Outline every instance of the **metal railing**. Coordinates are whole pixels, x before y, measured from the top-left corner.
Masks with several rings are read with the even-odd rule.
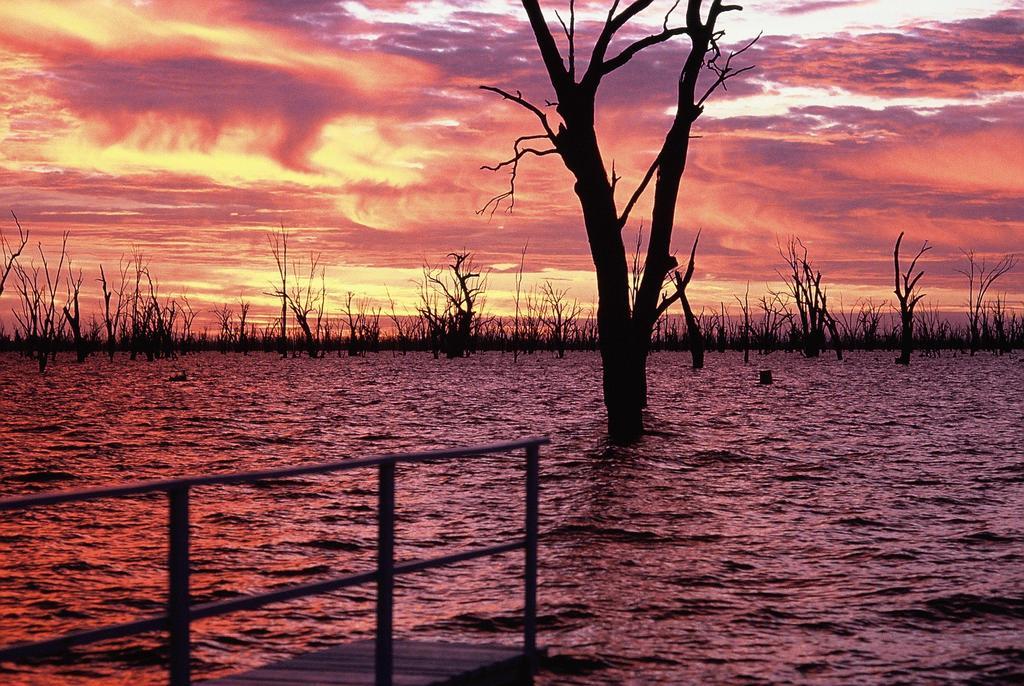
[[[168,631],[170,683],[174,686],[190,684],[190,626],[192,621],[376,581],[375,679],[378,686],[391,686],[393,669],[393,601],[394,577],[524,548],[525,552],[523,639],[524,654],[532,672],[536,667],[536,614],[539,466],[539,448],[550,440],[540,437],[474,447],[359,458],[265,470],[137,482],[116,486],[37,494],[0,499],[0,511],[13,511],[49,505],[162,492],[167,494],[169,503],[168,594],[166,614],[70,633],[48,639],[0,647],[0,661],[64,652],[75,646],[160,630]],[[189,494],[193,487],[252,483],[269,479],[339,472],[377,466],[378,470],[378,530],[376,570],[300,584],[262,593],[191,605],[189,586]],[[523,538],[490,546],[473,548],[434,558],[395,563],[394,554],[395,473],[397,464],[444,460],[520,450],[526,449],[526,506]]]

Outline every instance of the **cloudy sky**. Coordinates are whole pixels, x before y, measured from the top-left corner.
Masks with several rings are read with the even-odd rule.
[[[530,115],[478,89],[483,83],[521,92],[539,103],[551,98],[521,6],[507,0],[455,0],[69,1],[0,3],[0,208],[10,208],[47,248],[67,229],[71,255],[88,273],[136,247],[147,256],[164,289],[210,303],[244,297],[260,302],[274,272],[265,232],[281,224],[291,229],[294,246],[323,253],[335,305],[348,290],[378,298],[387,291],[411,303],[419,265],[465,247],[492,269],[492,307],[503,308],[512,266],[528,241],[528,280],[559,279],[584,301],[594,297],[590,258],[568,174],[555,156],[527,161],[520,170],[516,211],[479,217],[474,211],[507,186],[507,175],[479,169],[507,157],[514,137],[536,132]],[[739,46],[761,31],[764,38],[742,58],[758,68],[710,103],[698,124],[677,216],[675,248],[684,253],[698,227],[704,229],[694,289],[698,302],[728,301],[750,281],[752,294],[777,278],[776,240],[794,234],[804,239],[834,293],[848,301],[891,297],[891,248],[898,231],[907,231],[908,247],[931,241],[924,282],[932,300],[953,308],[965,299],[960,249],[974,249],[990,258],[1024,250],[1024,6],[1022,0],[775,0],[747,3],[743,12],[723,15],[724,46]],[[638,182],[663,134],[685,43],[654,49],[605,81],[599,100],[601,145],[627,187]],[[608,6],[578,0],[580,52]],[[998,288],[1024,308],[1024,268]],[[672,3],[655,4],[647,21],[656,29]],[[569,4],[547,4],[553,26]]]

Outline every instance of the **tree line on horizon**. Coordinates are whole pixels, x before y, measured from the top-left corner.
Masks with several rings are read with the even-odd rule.
[[[486,313],[487,273],[478,267],[469,251],[448,253],[445,264],[423,266],[415,311],[399,310],[391,297],[385,305],[347,291],[340,311],[329,313],[324,263],[316,252],[299,258],[289,254],[287,230],[267,235],[279,279],[267,294],[281,300],[280,316],[261,324],[252,320],[251,303],[243,297],[208,310],[214,325],[196,326],[200,313],[186,295],[165,296],[146,258],[137,249],[120,260],[115,274],[99,267],[99,307],[84,320],[81,305],[84,277],[67,253],[68,235],[64,234],[58,255],[51,260],[37,244],[39,262],[25,259],[30,235],[14,216],[19,236],[11,241],[0,231],[0,296],[13,289],[14,331],[0,326],[0,350],[13,351],[36,361],[41,373],[60,351],[72,351],[80,363],[93,354],[155,360],[204,351],[227,353],[273,352],[283,356],[363,355],[385,351],[432,353],[434,357],[461,358],[483,350],[509,353],[513,359],[546,351],[563,358],[567,351],[599,351],[600,335],[594,306],[585,306],[549,280],[524,288],[525,246],[515,278],[514,314],[503,316]],[[694,308],[685,292],[694,275],[699,232],[684,270],[675,270],[663,283],[662,302],[680,302],[681,314],[665,310],[652,329],[651,351],[690,351],[693,368],[703,368],[705,352],[743,351],[746,363],[752,352],[761,356],[777,351],[799,352],[810,359],[830,349],[841,360],[845,350],[900,350],[897,362],[908,365],[913,351],[935,356],[944,350],[1005,353],[1024,347],[1024,315],[1008,304],[1005,296],[990,295],[993,284],[1016,265],[1016,256],[1007,254],[992,265],[971,251],[964,252],[968,295],[966,318],[955,323],[935,306],[922,305],[920,257],[931,248],[925,242],[906,268],[900,267],[901,232],[894,250],[895,305],[862,298],[849,308],[832,305],[821,272],[813,265],[805,245],[795,236],[780,246],[782,287],[768,291],[751,303],[748,290],[732,302]],[[629,279],[634,298],[643,278],[639,236]]]

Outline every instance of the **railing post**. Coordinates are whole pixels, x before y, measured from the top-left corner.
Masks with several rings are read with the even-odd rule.
[[[525,538],[526,536],[524,586],[524,650],[531,674],[536,673],[538,664],[536,642],[537,585],[539,489],[539,446],[534,444],[527,447]]]
[[[190,682],[190,645],[189,540],[189,486],[181,486],[168,491],[169,501],[169,543],[168,560],[169,586],[167,611],[169,638],[169,666],[171,686],[188,686]]]
[[[377,686],[392,686],[393,662],[393,603],[394,581],[394,519],[395,497],[395,462],[389,461],[379,464],[378,507],[378,539],[375,662],[375,679]]]

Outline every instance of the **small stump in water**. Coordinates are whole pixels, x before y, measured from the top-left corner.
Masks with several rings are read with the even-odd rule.
[[[760,370],[759,375],[759,383],[762,385],[769,385],[773,383],[772,373],[771,370]]]

